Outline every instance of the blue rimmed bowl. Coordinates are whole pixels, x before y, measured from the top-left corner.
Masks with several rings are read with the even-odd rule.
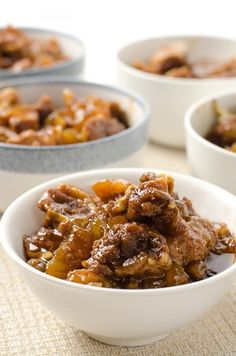
[[[0,69],[0,80],[25,77],[26,76],[40,76],[45,75],[49,76],[54,75],[77,75],[81,77],[83,76],[84,67],[85,61],[85,47],[83,42],[79,39],[71,35],[57,31],[45,29],[22,27],[18,28],[25,33],[30,37],[34,39],[47,40],[53,38],[57,39],[61,47],[63,52],[68,58],[67,60],[61,61],[49,67],[45,68],[34,68],[26,69],[18,73],[12,71],[8,69]]]
[[[29,146],[0,143],[0,211],[4,211],[9,204],[20,194],[39,183],[66,173],[93,169],[112,164],[125,159],[140,149],[145,144],[149,112],[148,106],[145,101],[135,94],[112,86],[104,85],[73,80],[69,78],[52,78],[47,79],[42,78],[40,79],[34,78],[10,81],[6,82],[4,86],[0,86],[0,91],[3,87],[10,86],[16,88],[24,102],[34,102],[41,94],[49,94],[57,106],[62,103],[62,89],[69,88],[77,94],[82,96],[93,95],[109,100],[118,102],[128,115],[128,120],[129,128],[117,134],[98,140],[82,143],[67,145],[35,147]]]

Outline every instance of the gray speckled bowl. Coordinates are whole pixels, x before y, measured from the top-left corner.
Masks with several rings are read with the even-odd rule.
[[[59,75],[78,75],[81,77],[83,74],[85,58],[85,47],[82,41],[71,35],[63,33],[56,31],[43,29],[22,27],[20,29],[26,33],[29,36],[33,38],[42,39],[56,38],[59,42],[64,54],[66,54],[70,59],[66,60],[47,68],[36,68],[28,69],[18,73],[15,73],[7,69],[0,69],[0,80],[8,79],[25,77],[26,76]]]
[[[122,132],[106,138],[79,144],[53,146],[35,147],[0,143],[0,211],[3,211],[18,195],[37,184],[65,173],[98,168],[114,163],[129,156],[142,147],[145,142],[149,112],[146,102],[135,94],[110,86],[103,85],[78,81],[61,77],[45,79],[31,78],[23,80],[8,81],[6,86],[11,86],[17,88],[23,101],[29,102],[33,102],[42,94],[49,94],[53,99],[56,105],[62,103],[62,90],[65,88],[70,88],[78,94],[85,96],[94,94],[105,99],[119,102],[128,114],[129,122],[130,127]],[[0,89],[4,87],[0,84]]]

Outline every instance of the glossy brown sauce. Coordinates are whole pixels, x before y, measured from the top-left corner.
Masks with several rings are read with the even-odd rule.
[[[236,257],[234,254],[224,253],[220,255],[216,254],[211,252],[207,258],[206,257],[206,262],[208,267],[209,275],[213,274],[214,275],[219,273],[223,271],[228,268],[236,262]]]

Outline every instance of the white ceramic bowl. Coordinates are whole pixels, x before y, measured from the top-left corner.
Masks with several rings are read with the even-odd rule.
[[[229,263],[229,267],[221,273],[205,280],[186,285],[160,289],[134,290],[123,290],[86,286],[58,279],[42,273],[31,267],[25,262],[22,240],[23,235],[37,230],[42,224],[43,215],[36,207],[37,201],[45,189],[63,182],[75,184],[84,189],[89,190],[92,183],[103,178],[122,178],[136,183],[142,173],[148,169],[104,169],[70,175],[48,182],[33,189],[18,198],[5,212],[0,224],[0,241],[6,252],[17,265],[23,274],[26,281],[34,293],[44,305],[62,320],[78,329],[82,330],[90,336],[105,343],[117,345],[142,345],[157,341],[172,332],[191,323],[200,318],[216,304],[231,285],[232,281],[236,274],[236,264]],[[236,209],[236,198],[231,194],[212,184],[184,175],[173,173],[167,173],[174,176],[176,191],[192,200],[195,208],[201,215],[217,221],[225,221],[235,233]]]
[[[68,56],[68,60],[62,61],[55,64],[47,68],[30,68],[17,73],[7,69],[0,69],[0,79],[3,80],[28,76],[59,75],[69,75],[78,76],[82,77],[83,75],[85,60],[85,46],[81,40],[71,35],[57,31],[46,29],[32,28],[24,27],[19,28],[26,33],[30,37],[34,39],[47,40],[53,38],[57,39],[61,47],[64,54]]]
[[[185,120],[186,144],[187,154],[190,166],[191,172],[195,176],[218,185],[236,195],[236,154],[218,146],[210,142],[204,138],[209,131],[216,119],[216,115],[213,106],[213,101],[216,100],[226,109],[235,111],[236,99],[236,91],[232,91],[230,92],[225,92],[212,95],[197,102],[190,107],[186,114]]]
[[[153,141],[170,146],[180,147],[184,147],[185,142],[184,137],[184,115],[188,107],[197,100],[216,91],[222,90],[226,88],[236,88],[236,77],[232,78],[201,79],[173,78],[147,73],[136,69],[131,66],[136,60],[145,60],[151,56],[160,46],[180,40],[186,42],[189,49],[189,56],[191,60],[200,60],[205,59],[222,60],[226,61],[236,56],[236,40],[213,37],[195,36],[173,36],[171,37],[158,37],[144,40],[129,44],[119,50],[118,55],[118,79],[120,84],[127,87],[135,90],[148,100],[151,111],[151,115],[149,137]]]
[[[3,212],[12,201],[22,193],[36,185],[64,174],[85,170],[98,168],[115,163],[128,158],[131,155],[139,150],[145,143],[149,113],[148,107],[145,101],[137,95],[124,90],[111,86],[74,80],[69,77],[50,77],[46,78],[32,78],[8,81],[6,85],[17,89],[23,101],[30,102],[35,102],[43,94],[49,94],[56,105],[61,105],[62,101],[62,92],[64,88],[69,88],[79,95],[85,96],[92,95],[96,95],[107,100],[118,102],[128,115],[129,128],[117,134],[93,141],[82,143],[66,145],[33,147],[29,146],[0,143],[0,212]],[[0,89],[5,86],[1,84]]]

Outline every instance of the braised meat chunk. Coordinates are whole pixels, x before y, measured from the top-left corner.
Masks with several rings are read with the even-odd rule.
[[[58,248],[61,243],[63,239],[63,236],[59,230],[55,229],[51,229],[42,227],[36,234],[29,235],[25,235],[24,238],[24,245],[27,257],[36,258],[41,257],[44,253],[48,251],[53,252]]]
[[[126,223],[124,224],[118,224],[114,226],[106,232],[101,239],[95,241],[93,247],[90,258],[86,261],[83,262],[83,266],[95,272],[103,271],[103,274],[115,279],[118,277],[141,276],[143,274],[147,275],[162,276],[164,271],[168,269],[171,263],[168,252],[168,247],[165,238],[156,232],[150,231],[148,226],[143,225],[136,223]]]
[[[206,219],[200,217],[194,216],[187,222],[183,223],[183,228],[174,235],[167,238],[169,250],[170,255],[172,260],[178,264],[182,265],[186,265],[191,262],[195,261],[204,260],[210,251],[214,246],[216,242],[217,236],[217,231],[213,223]]]
[[[29,265],[46,274],[73,282],[97,287],[131,289],[160,288],[191,283],[211,276],[217,273],[208,267],[208,259],[224,254],[236,254],[236,240],[225,224],[212,222],[198,215],[195,211],[190,200],[185,197],[181,198],[174,190],[174,179],[169,176],[148,172],[140,177],[140,184],[134,184],[120,179],[114,180],[104,179],[93,184],[92,188],[96,195],[90,194],[74,186],[62,184],[55,188],[49,188],[43,195],[37,206],[45,213],[44,226],[36,232],[23,238],[26,258]]]

